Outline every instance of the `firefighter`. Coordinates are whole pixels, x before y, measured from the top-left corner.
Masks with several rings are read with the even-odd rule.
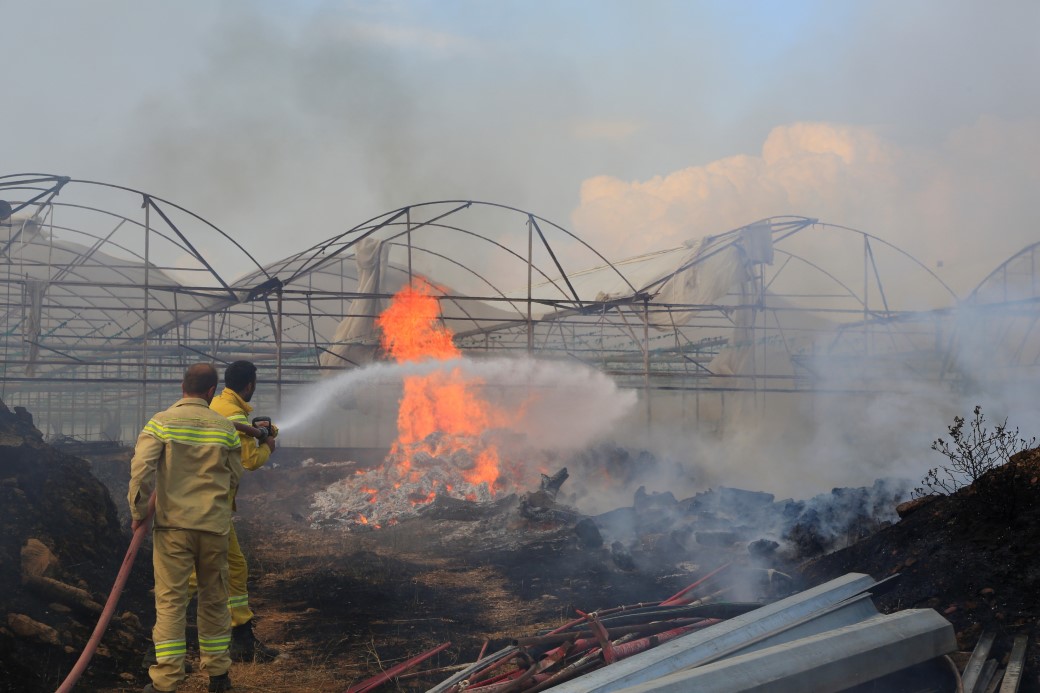
[[[202,668],[209,676],[209,692],[222,692],[231,688],[228,672],[230,667],[231,615],[228,609],[228,549],[232,499],[242,474],[241,443],[232,423],[209,408],[218,384],[217,372],[211,364],[201,363],[189,366],[182,380],[182,398],[166,410],[155,414],[140,433],[132,460],[128,495],[134,531],[145,521],[152,491],[156,496],[153,535],[153,555],[156,619],[152,633],[156,663],[148,668],[151,681],[143,691],[175,691],[185,677],[185,609],[190,598],[189,579],[195,570],[198,584],[198,631]]]
[[[228,558],[230,581],[228,606],[231,612],[232,626],[231,656],[234,661],[250,662],[254,661],[265,662],[273,660],[279,654],[278,650],[265,645],[255,637],[253,630],[253,613],[249,606],[247,585],[248,567],[232,524],[230,531]],[[210,404],[211,409],[237,423],[250,424],[249,415],[253,408],[248,404],[256,390],[257,380],[257,367],[249,361],[240,360],[232,363],[225,369],[224,378],[225,389]],[[263,442],[258,444],[257,439],[240,432],[242,467],[253,472],[265,464],[276,447],[277,428],[272,425],[270,429],[271,435]],[[231,508],[235,509],[234,497]]]

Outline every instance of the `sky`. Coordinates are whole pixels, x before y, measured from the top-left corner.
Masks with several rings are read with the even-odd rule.
[[[908,250],[964,295],[1009,255],[1040,239],[1035,192],[1040,181],[1039,3],[1021,1],[875,0],[870,2],[531,0],[300,1],[0,0],[7,104],[1,113],[0,173],[45,172],[126,185],[169,199],[204,216],[270,261],[319,242],[383,212],[411,203],[458,198],[496,202],[525,209],[571,229],[613,260],[677,244],[774,215],[797,214],[864,230]]]

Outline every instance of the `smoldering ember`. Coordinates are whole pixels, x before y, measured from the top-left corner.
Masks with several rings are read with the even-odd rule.
[[[247,561],[250,653],[229,670],[235,690],[278,691],[956,691],[1040,691],[1040,450],[1034,440],[1032,369],[1039,357],[1036,245],[1000,263],[967,294],[957,293],[924,264],[877,234],[807,217],[771,217],[650,255],[609,259],[559,225],[528,211],[477,201],[416,203],[372,218],[315,246],[233,277],[222,273],[222,258],[245,258],[240,238],[157,194],[54,175],[0,176],[4,371],[0,427],[0,691],[136,690],[148,683],[155,612],[149,526],[131,532],[127,494],[134,443],[148,419],[180,399],[184,370],[193,363],[251,361],[259,369],[242,445],[276,444],[266,464],[243,474],[233,526]],[[186,691],[210,690],[192,606],[188,616]]]

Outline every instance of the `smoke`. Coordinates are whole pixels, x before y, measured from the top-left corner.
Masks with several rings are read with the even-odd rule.
[[[1000,262],[1036,239],[1040,211],[1032,202],[1033,191],[1040,185],[1040,172],[1034,164],[1040,154],[1040,119],[1008,121],[987,115],[972,125],[956,129],[937,144],[899,144],[872,127],[819,122],[798,122],[774,127],[762,145],[760,154],[732,156],[639,181],[627,182],[612,176],[593,176],[582,183],[581,202],[572,215],[574,227],[609,257],[626,257],[654,248],[674,247],[691,238],[723,232],[765,217],[795,213],[867,231],[903,249],[937,271],[956,291],[966,293]]]
[[[963,297],[1006,258],[1036,240],[1040,212],[1031,200],[1040,178],[1035,162],[1039,154],[1040,121],[984,116],[941,137],[907,142],[875,127],[822,122],[797,122],[773,127],[755,155],[731,156],[633,182],[606,175],[586,179],[572,220],[578,232],[612,257],[632,255],[734,228],[763,217],[790,214],[811,216],[867,231],[913,254]],[[967,415],[976,403],[991,412],[991,420],[1028,423],[1038,411],[1027,385],[1008,365],[1017,348],[1019,369],[1035,355],[1034,338],[1023,317],[1016,327],[1014,316],[961,309],[954,318],[936,317],[912,324],[881,326],[872,342],[855,330],[847,348],[837,348],[834,332],[816,338],[814,347],[803,342],[802,361],[817,390],[835,394],[796,395],[729,394],[723,412],[709,412],[709,424],[698,432],[660,422],[642,444],[661,468],[648,490],[671,490],[682,496],[721,483],[804,498],[843,484],[869,485],[878,477],[895,476],[917,484],[926,470],[944,461],[929,447],[956,415]],[[887,302],[896,309],[928,310],[952,305],[926,273],[906,271],[886,276]],[[862,252],[840,253],[837,234],[805,234],[806,243],[841,278],[862,277]],[[1032,296],[1030,287],[1002,297],[1007,300]]]
[[[648,493],[671,492],[678,500],[721,486],[773,493],[779,498],[807,499],[840,487],[870,486],[878,479],[891,479],[905,499],[930,468],[951,464],[930,446],[937,438],[945,436],[956,415],[968,418],[978,404],[992,426],[1007,420],[1010,430],[1021,428],[1020,438],[1028,439],[1040,433],[1035,423],[1040,413],[1031,379],[1023,376],[1024,367],[1008,368],[999,356],[1010,318],[991,319],[985,327],[963,315],[957,327],[978,339],[960,351],[947,352],[946,377],[938,378],[945,354],[928,354],[925,361],[908,355],[829,359],[822,356],[809,362],[816,376],[816,393],[727,393],[725,416],[708,408],[710,394],[700,394],[702,422],[688,419],[683,426],[658,418],[650,435],[628,429],[614,431],[613,440],[626,447],[627,474],[614,474],[597,482],[596,469],[618,453],[607,450],[591,450],[588,455],[598,462],[572,467],[575,484],[589,484],[576,498],[583,512],[595,513],[630,505],[636,488],[644,485]],[[666,402],[656,401],[655,412],[668,408]],[[839,526],[838,505],[829,511]]]
[[[754,12],[731,12],[725,3],[598,3],[594,14],[560,5],[436,3],[437,23],[408,5],[314,6],[295,3],[143,3],[108,1],[89,4],[16,3],[6,7],[8,55],[33,58],[9,74],[8,92],[25,106],[8,108],[7,172],[42,169],[131,185],[181,203],[227,230],[264,262],[304,249],[386,209],[424,200],[454,197],[502,201],[560,221],[570,209],[576,232],[612,259],[669,246],[775,214],[800,214],[863,229],[910,251],[963,295],[1007,256],[1036,239],[1040,92],[1032,88],[1040,43],[1033,39],[1040,5],[958,2],[756,5]],[[886,380],[906,382],[906,389],[868,398],[823,397],[760,407],[728,404],[725,431],[693,430],[655,420],[651,435],[615,415],[614,439],[653,450],[666,472],[648,481],[686,491],[722,482],[803,494],[892,472],[914,473],[933,459],[927,443],[980,399],[996,419],[1028,420],[1029,394],[993,379],[992,340],[954,358],[970,386],[963,393],[923,382],[914,365],[890,361]],[[579,441],[595,429],[601,400],[567,400],[562,389],[525,413],[555,444]],[[315,411],[306,401],[286,413],[294,436],[316,420],[341,426],[337,395],[320,395],[323,384],[309,393],[326,407]],[[407,366],[353,372],[338,396],[362,398],[385,377],[397,382]],[[838,390],[860,384],[838,363],[821,363],[822,385]],[[957,329],[984,337],[999,333],[999,327],[969,319]],[[240,257],[210,257],[223,276],[234,276]],[[922,288],[904,283],[899,299],[909,305]],[[625,408],[608,395],[608,415]],[[529,383],[505,378],[517,390]]]
[[[569,118],[543,111],[556,101],[571,104],[580,99],[581,83],[564,71],[539,79],[540,104],[517,102],[517,89],[530,88],[528,75],[512,73],[516,47],[496,45],[475,34],[424,25],[406,9],[347,10],[330,6],[299,11],[285,24],[249,3],[229,3],[200,43],[194,71],[168,91],[151,95],[133,110],[121,163],[138,185],[183,203],[244,241],[262,262],[284,258],[286,236],[300,240],[287,250],[302,250],[381,212],[408,204],[443,199],[483,199],[542,210],[549,195],[555,209],[571,204],[575,187],[554,185],[536,162],[572,138],[600,140],[617,136],[614,126],[597,124],[590,131]],[[513,90],[495,88],[500,80],[513,82]]]

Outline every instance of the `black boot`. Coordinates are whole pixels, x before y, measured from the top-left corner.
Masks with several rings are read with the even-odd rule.
[[[229,653],[233,661],[242,662],[253,662],[264,663],[272,661],[280,654],[278,650],[265,645],[255,637],[252,626],[252,619],[244,624],[233,627],[231,644],[229,649]]]
[[[228,673],[217,676],[210,676],[208,690],[211,693],[220,693],[233,689]]]

